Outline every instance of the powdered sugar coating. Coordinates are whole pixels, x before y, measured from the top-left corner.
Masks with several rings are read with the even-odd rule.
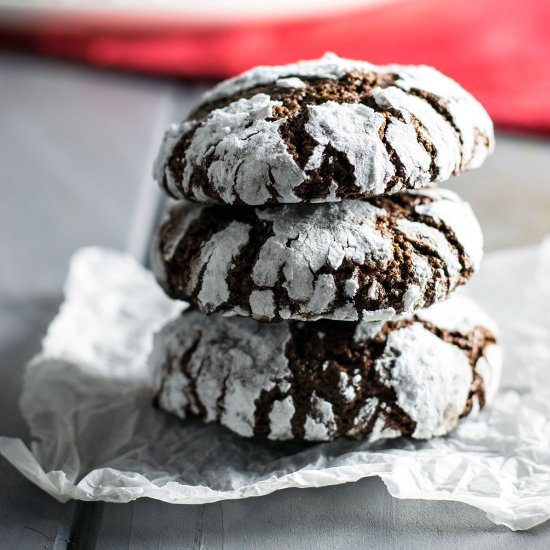
[[[462,93],[462,88],[454,81],[428,66],[419,66],[415,67],[405,67],[400,72],[399,88],[407,92],[422,90],[433,99],[443,101],[445,105],[446,115],[460,137],[463,153],[460,169],[479,167],[485,159],[488,148],[490,151],[494,147],[493,126],[490,119],[480,103],[467,94]],[[480,135],[484,138],[479,139]]]
[[[330,330],[342,330],[337,321],[317,327],[309,324],[309,332],[303,333],[304,325],[296,322],[262,323],[249,319],[214,316],[208,318],[195,311],[188,311],[168,324],[156,335],[151,364],[155,371],[157,398],[160,407],[183,418],[189,414],[201,416],[207,422],[216,421],[243,436],[261,435],[273,440],[327,441],[343,435],[374,440],[408,435],[420,439],[443,435],[453,429],[463,414],[474,414],[493,397],[500,373],[499,347],[483,324],[488,317],[465,296],[456,296],[437,306],[438,312],[432,316],[428,309],[424,317],[455,319],[460,330],[448,331],[448,324],[441,327],[427,323],[418,316],[374,324],[374,330],[366,329],[367,322],[350,323],[338,337],[339,345],[349,346],[355,362],[340,363],[336,354],[324,362],[310,355],[300,342],[306,335],[321,342],[330,335]]]
[[[324,157],[324,153],[328,145],[345,155],[354,168],[354,173],[356,184],[360,192],[366,195],[384,194],[387,182],[395,173],[395,167],[390,161],[387,150],[380,138],[380,133],[386,122],[385,117],[372,109],[362,104],[342,104],[331,101],[319,105],[309,107],[309,117],[305,127],[308,133],[317,144],[312,153],[305,167],[305,171],[320,169]]]
[[[203,246],[198,259],[192,266],[189,288],[191,292],[196,287],[200,275],[201,279],[200,290],[197,295],[197,301],[200,307],[207,309],[215,308],[224,303],[230,298],[229,290],[226,281],[227,275],[240,248],[248,242],[250,229],[249,225],[237,222],[231,222],[223,231],[213,235]]]
[[[272,203],[329,202],[418,188],[442,181],[464,170],[479,166],[493,147],[493,130],[491,120],[479,103],[456,83],[432,68],[421,66],[380,66],[326,55],[321,59],[274,67],[259,67],[221,83],[203,97],[195,115],[178,127],[173,125],[168,131],[155,164],[155,177],[168,193],[176,198],[186,197],[199,202],[259,205]],[[321,78],[341,87],[341,98],[333,93],[307,100],[309,87],[319,85]],[[351,75],[370,77],[363,94],[352,99],[343,81]],[[289,101],[297,106],[288,109]]]
[[[256,322],[246,319],[230,320],[219,317],[207,318],[196,312],[185,312],[180,318],[167,324],[155,338],[151,361],[155,368],[156,384],[160,391],[159,400],[161,407],[182,417],[188,412],[203,415],[206,421],[218,420],[240,435],[253,436],[255,402],[263,389],[269,390],[286,379],[288,374],[287,361],[282,352],[290,336],[287,325],[279,324],[258,326]],[[192,350],[184,369],[180,368],[175,359]],[[222,407],[217,403],[223,397]],[[281,419],[275,415],[274,422]]]
[[[284,319],[311,320],[323,318],[346,321],[389,319],[397,313],[410,313],[447,298],[454,289],[465,282],[477,267],[482,253],[482,239],[478,224],[469,206],[450,191],[435,190],[413,191],[375,203],[367,201],[346,201],[321,205],[289,206],[230,212],[212,207],[177,206],[170,218],[160,229],[160,237],[153,250],[154,270],[161,284],[171,297],[191,300],[204,313],[220,312],[271,321]],[[185,224],[181,219],[193,215],[194,224]],[[194,213],[194,208],[202,208],[200,218]]]
[[[291,421],[295,413],[295,408],[293,400],[291,396],[287,396],[283,399],[274,401],[269,416],[270,423],[269,428],[269,438],[275,440],[288,440],[292,439],[292,430]]]
[[[448,344],[427,330],[420,323],[392,332],[388,337],[385,350],[381,357],[376,360],[374,367],[382,380],[393,388],[397,397],[397,402],[401,409],[406,412],[416,425],[413,437],[424,439],[436,435],[443,435],[453,428],[462,412],[473,382],[473,375],[468,358],[460,348]],[[433,392],[434,387],[438,388],[439,392]]]

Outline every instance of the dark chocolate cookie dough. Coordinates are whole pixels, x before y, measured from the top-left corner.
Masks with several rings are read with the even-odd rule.
[[[244,437],[260,436],[275,440],[327,441],[343,435],[374,440],[404,435],[424,439],[450,432],[462,417],[475,413],[493,397],[500,373],[500,351],[492,331],[492,322],[468,297],[456,296],[415,315],[389,321],[349,323],[332,321],[263,323],[243,318],[230,319],[217,315],[208,318],[191,309],[169,323],[156,335],[151,361],[156,374],[157,404],[163,409],[179,416],[196,415],[208,422],[216,421]]]
[[[327,202],[367,197],[430,186],[464,170],[479,166],[493,147],[493,130],[491,120],[479,103],[456,83],[432,68],[423,66],[377,66],[364,62],[342,59],[330,54],[320,59],[285,66],[258,67],[220,84],[204,96],[199,106],[181,125],[174,125],[167,133],[156,163],[155,178],[173,198],[187,198],[200,202],[258,205],[278,203]]]
[[[317,205],[291,205],[262,208],[184,205],[177,205],[159,229],[152,253],[153,268],[158,280],[169,296],[190,301],[204,313],[220,312],[268,321],[284,319],[311,320],[323,318],[347,321],[386,319],[403,312],[412,312],[447,298],[456,287],[465,283],[478,266],[482,255],[482,236],[477,222],[468,204],[449,191],[436,189],[410,192],[364,200]]]

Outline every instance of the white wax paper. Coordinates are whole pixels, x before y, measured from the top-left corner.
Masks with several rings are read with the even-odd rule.
[[[168,300],[157,287],[151,275],[127,255],[100,248],[82,249],[73,258],[66,287],[66,299],[43,341],[43,352],[27,366],[20,406],[33,434],[30,449],[19,439],[0,437],[0,452],[25,476],[60,501],[72,499],[127,502],[143,496],[174,503],[194,504],[262,495],[288,487],[316,487],[350,482],[371,475],[380,476],[393,496],[400,498],[455,500],[480,508],[493,522],[524,530],[550,518],[550,241],[539,247],[495,253],[487,257],[480,273],[471,283],[470,292],[500,323],[505,354],[503,386],[493,406],[474,419],[466,420],[448,436],[423,443],[402,439],[375,446],[345,439],[326,444],[278,447],[242,439],[221,427],[192,420],[182,422],[151,407],[150,375],[146,363],[153,331],[183,306]]]

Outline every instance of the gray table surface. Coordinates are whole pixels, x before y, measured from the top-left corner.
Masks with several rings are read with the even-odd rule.
[[[200,87],[172,81],[117,74],[73,65],[4,53],[0,57],[0,258],[0,435],[29,436],[17,407],[22,365],[39,349],[40,338],[59,304],[68,258],[79,246],[97,243],[141,253],[150,222],[150,205],[155,193],[149,170],[165,124],[185,116]],[[0,549],[127,548],[229,548],[368,548],[449,549],[470,545],[480,548],[550,548],[550,523],[520,534],[492,524],[478,510],[456,503],[391,499],[380,480],[373,478],[346,485],[320,489],[286,490],[265,497],[199,506],[176,506],[143,499],[130,504],[74,503],[60,504],[25,480],[4,459],[0,459]],[[461,177],[454,187],[472,203],[482,223],[488,250],[537,242],[550,231],[550,142],[499,136],[496,154],[479,170]]]

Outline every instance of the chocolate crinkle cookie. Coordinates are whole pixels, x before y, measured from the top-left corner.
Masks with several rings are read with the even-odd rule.
[[[342,59],[328,53],[323,58],[284,66],[258,67],[221,83],[206,95],[185,122],[168,129],[155,166],[155,178],[170,196],[203,202],[256,205],[279,203],[328,202],[361,198],[430,186],[468,169],[478,167],[493,148],[493,126],[484,108],[456,82],[428,66],[376,66],[365,62]]]
[[[329,441],[339,436],[376,440],[404,435],[420,439],[446,434],[456,426],[460,418],[477,413],[495,394],[500,372],[500,351],[493,334],[493,323],[472,301],[463,296],[456,296],[409,317],[396,318],[390,321],[344,323],[335,321],[262,323],[244,318],[229,319],[219,315],[207,317],[192,309],[165,325],[155,338],[151,361],[156,377],[156,401],[159,407],[183,418],[189,415],[202,417],[206,422],[216,421],[244,437],[260,436],[273,440]]]
[[[158,280],[169,296],[190,301],[202,312],[246,316],[265,321],[329,319],[347,321],[388,319],[396,314],[413,312],[447,298],[456,287],[465,283],[478,267],[482,254],[482,235],[477,221],[469,205],[449,190],[434,189],[414,191],[362,200],[316,205],[291,205],[261,208],[187,205],[177,205],[159,228],[152,255],[152,265]]]

